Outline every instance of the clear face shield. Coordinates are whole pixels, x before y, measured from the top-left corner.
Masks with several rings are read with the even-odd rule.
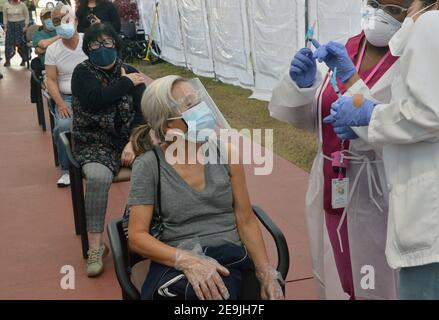
[[[220,139],[221,133],[232,129],[214,102],[201,82],[197,77],[187,82],[191,87],[183,98],[178,101],[176,108],[179,115],[168,119],[169,120],[183,119],[188,128],[187,132],[183,134],[188,141],[199,143]],[[167,136],[176,134],[175,130],[169,130],[172,132],[168,132]]]

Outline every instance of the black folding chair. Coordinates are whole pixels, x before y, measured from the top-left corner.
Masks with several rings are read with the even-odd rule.
[[[36,105],[37,111],[38,123],[41,127],[44,132],[46,131],[46,124],[44,110],[44,106],[42,90],[41,85],[42,81],[41,77],[38,76],[34,70],[31,70],[31,76],[33,81],[37,87],[36,90],[36,100],[37,98]]]
[[[58,167],[59,165],[58,154],[58,150],[53,136],[53,132],[55,125],[54,114],[56,106],[56,104],[47,91],[43,90],[41,91],[43,96],[46,100],[47,108],[49,115],[50,127],[51,131],[52,143],[54,159],[55,166]]]
[[[136,254],[129,251],[127,240],[122,225],[122,219],[118,219],[111,222],[107,227],[116,275],[122,291],[122,298],[125,300],[139,300],[141,295],[131,280],[131,271],[134,265],[146,259]],[[253,211],[259,220],[272,236],[276,244],[278,259],[277,271],[279,271],[283,279],[286,279],[290,265],[289,258],[289,250],[284,236],[282,232],[262,209],[253,205]],[[259,292],[255,292],[249,288],[259,287],[258,283],[253,283],[258,281],[254,273],[250,275],[243,276],[243,284],[240,296],[240,300],[249,300],[260,299]],[[282,284],[282,289],[285,294],[285,288]]]
[[[75,226],[75,234],[81,236],[81,242],[83,258],[87,260],[89,245],[86,224],[85,202],[83,180],[82,168],[80,165],[75,159],[72,151],[71,136],[71,132],[64,132],[60,134],[61,139],[66,151],[69,162],[69,169],[72,204]],[[113,183],[124,182],[129,181],[131,177],[131,170],[126,168],[122,168],[117,176],[113,178]]]

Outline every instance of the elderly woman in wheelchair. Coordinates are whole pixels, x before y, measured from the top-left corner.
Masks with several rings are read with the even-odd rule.
[[[130,250],[153,261],[141,291],[141,299],[207,299],[238,299],[244,275],[250,273],[257,278],[255,289],[262,299],[284,299],[280,283],[282,278],[276,270],[270,266],[259,223],[252,209],[247,189],[243,164],[230,162],[237,150],[213,137],[221,129],[230,128],[198,79],[189,81],[177,76],[167,76],[153,82],[145,91],[142,101],[142,112],[148,124],[138,128],[131,139],[138,160],[134,162],[128,203],[131,209],[128,230],[128,239]],[[161,142],[153,144],[153,140]]]

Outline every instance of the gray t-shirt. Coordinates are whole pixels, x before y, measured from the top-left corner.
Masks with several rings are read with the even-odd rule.
[[[161,241],[175,247],[186,242],[190,243],[195,240],[203,246],[219,246],[225,244],[241,245],[236,225],[231,184],[227,164],[205,164],[205,171],[206,186],[204,190],[200,192],[190,187],[171,165],[166,162],[164,154],[160,147],[155,147],[160,159],[162,220],[164,226]],[[157,162],[152,150],[137,158],[133,166],[128,205],[154,205],[157,209],[157,183],[158,179]]]

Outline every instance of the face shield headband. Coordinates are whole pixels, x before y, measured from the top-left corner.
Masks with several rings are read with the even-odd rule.
[[[230,126],[201,82],[198,78],[196,78],[189,81],[188,82],[194,90],[180,101],[177,102],[177,112],[179,116],[170,118],[167,120],[173,120],[182,119],[186,123],[188,130],[184,135],[186,140],[198,143],[203,143],[209,140],[219,139],[220,135],[223,130],[231,130]],[[171,130],[172,135],[175,135],[175,131]]]

